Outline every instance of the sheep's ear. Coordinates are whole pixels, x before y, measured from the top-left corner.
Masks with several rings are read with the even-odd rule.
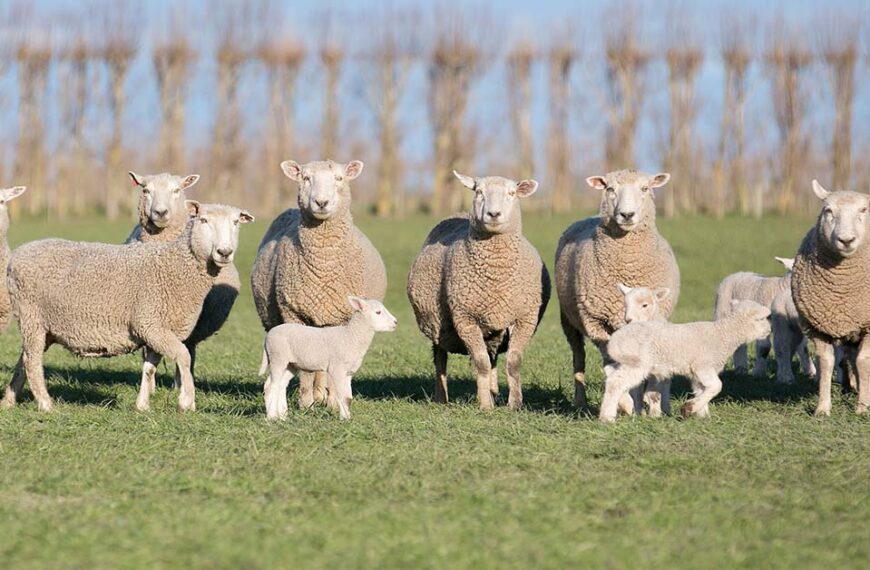
[[[469,189],[474,190],[476,187],[476,180],[472,177],[465,175],[461,174],[455,170],[453,171],[454,176],[460,181],[462,185]]]
[[[4,203],[16,198],[22,194],[26,191],[26,186],[17,186],[1,190],[0,191],[0,199]]]
[[[189,188],[196,184],[201,177],[197,174],[192,174],[185,177],[180,186],[181,189],[184,190]]]
[[[666,301],[669,297],[671,292],[670,288],[655,288],[654,293],[655,297],[658,302],[662,302]]]
[[[740,303],[742,301],[740,301],[736,299],[732,299],[730,302],[730,306],[732,311],[734,311]]]
[[[132,171],[129,171],[128,174],[132,181],[134,187],[145,187],[145,182],[143,177],[139,175]]]
[[[536,192],[539,185],[537,181],[531,179],[527,179],[519,182],[517,185],[516,193],[520,198],[524,198],[530,196]]]
[[[186,200],[185,203],[189,216],[196,217],[200,214],[201,206],[200,202],[193,200]]]
[[[617,282],[617,287],[619,290],[623,295],[627,295],[631,290],[631,288],[620,282],[618,284]]]
[[[362,171],[364,166],[363,161],[355,160],[348,163],[345,167],[344,172],[345,176],[348,180],[352,180],[356,178],[360,175]]]
[[[669,181],[670,177],[670,173],[658,173],[650,178],[649,185],[652,188],[659,188],[665,185]]]
[[[774,257],[775,260],[779,262],[790,272],[793,268],[795,260],[791,258]]]
[[[831,193],[823,187],[821,185],[816,179],[812,179],[812,187],[813,191],[818,198],[824,201]]]
[[[366,305],[366,301],[363,298],[355,296],[348,296],[347,299],[350,305],[354,311],[363,311]]]
[[[592,176],[585,179],[587,183],[591,188],[604,191],[607,187],[606,179],[602,176]]]
[[[247,211],[245,210],[241,210],[239,219],[241,223],[249,223],[254,221],[255,220],[254,216]]]
[[[292,160],[287,160],[282,162],[280,166],[285,175],[290,179],[297,182],[301,181],[302,173],[302,169],[300,165],[296,162]]]

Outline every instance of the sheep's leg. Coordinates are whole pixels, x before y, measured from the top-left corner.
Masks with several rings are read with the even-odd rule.
[[[829,416],[831,411],[831,384],[835,358],[834,351],[834,346],[822,338],[812,338],[814,343],[819,361],[819,400],[815,412],[815,416]]]
[[[668,381],[660,381],[653,377],[649,377],[646,382],[646,389],[643,397],[644,401],[647,405],[649,416],[655,418],[661,418],[663,406],[663,398],[664,384]]]
[[[436,375],[436,379],[434,397],[434,401],[438,403],[448,403],[447,373],[447,367],[448,355],[447,351],[442,349],[433,344],[433,358]]]
[[[313,393],[314,387],[314,373],[308,372],[301,372],[299,375],[299,397],[298,404],[299,408],[304,409],[311,408],[314,404],[314,397]]]
[[[619,413],[630,416],[635,414],[635,404],[633,396],[630,391],[623,393],[619,400],[617,408]]]
[[[491,367],[490,390],[493,396],[498,396],[499,392],[498,377],[497,361],[498,357],[496,353],[496,355],[491,356],[490,361]]]
[[[23,352],[22,356],[24,369],[30,389],[38,405],[39,410],[48,412],[52,410],[53,406],[52,400],[48,393],[44,376],[43,355],[47,347],[45,331],[22,331],[23,345]]]
[[[734,366],[735,373],[746,374],[748,371],[748,346],[744,344],[737,348],[733,356]]]
[[[150,397],[153,393],[155,389],[155,378],[157,367],[162,359],[160,355],[146,347],[143,351],[144,360],[142,370],[142,375],[138,397],[136,403],[136,409],[140,411],[148,411],[150,408]]]
[[[858,392],[858,376],[856,360],[857,354],[857,348],[851,345],[844,345],[842,348],[842,359],[841,361],[843,373],[843,381],[844,391],[853,393]]]
[[[22,391],[26,377],[23,365],[23,352],[19,357],[15,367],[12,378],[5,390],[4,398],[0,403],[0,407],[5,408],[10,408],[14,407]]]
[[[807,338],[802,335],[800,337],[800,341],[796,350],[800,363],[802,369],[805,374],[811,377],[814,377],[816,373],[816,368],[813,360],[809,354]]]
[[[536,325],[537,314],[535,313],[532,320],[517,323],[510,332],[507,355],[506,372],[509,388],[508,408],[515,411],[519,410],[523,407],[523,402],[520,370],[521,370],[524,350],[534,333]]]
[[[777,330],[773,340],[773,347],[777,366],[776,377],[776,382],[782,384],[794,384],[794,377],[792,369],[792,361],[795,345],[795,334],[790,330],[784,329],[782,330]]]
[[[699,387],[695,392],[695,397],[687,401],[682,408],[682,412],[685,417],[691,415],[704,418],[709,417],[709,404],[712,399],[721,392],[722,387],[722,383],[716,370],[703,370],[694,372],[693,385]]]
[[[194,343],[189,343],[185,342],[185,345],[190,355],[190,370],[195,382],[195,378],[194,371],[196,359],[196,353],[197,345]],[[174,388],[178,390],[181,386],[181,373],[180,369],[176,363],[174,382]]]
[[[666,415],[671,416],[671,385],[672,381],[670,377],[665,379],[656,379],[656,386],[659,392],[660,398],[661,412]]]
[[[642,384],[646,375],[644,370],[620,365],[621,366],[608,366],[606,370],[608,373],[605,382],[605,391],[600,408],[599,419],[604,422],[610,422],[615,420],[619,403],[624,394],[629,390],[634,387]]]
[[[175,361],[181,372],[181,387],[178,398],[180,411],[195,411],[195,388],[192,375],[190,371],[190,355],[186,346],[172,332],[159,330],[142,336],[147,346],[158,353]]]
[[[572,358],[574,381],[574,406],[581,409],[586,409],[588,404],[586,393],[585,360],[585,345],[583,336],[578,330],[574,328],[563,313],[561,315],[561,323],[563,331],[572,350]]]
[[[756,348],[756,357],[753,369],[753,375],[756,377],[765,377],[767,373],[767,359],[771,349],[770,337],[757,340],[755,344]]]
[[[323,404],[327,403],[328,397],[328,392],[327,387],[329,384],[329,380],[327,377],[328,372],[319,371],[314,374],[313,389],[312,393],[315,404]]]
[[[489,410],[494,407],[493,395],[490,391],[491,371],[489,356],[481,329],[475,324],[473,320],[462,315],[454,315],[454,324],[456,332],[466,346],[475,368],[478,400],[480,409]]]
[[[870,335],[865,334],[860,342],[855,359],[858,379],[858,402],[856,408],[856,413],[861,414],[865,414],[870,413]]]

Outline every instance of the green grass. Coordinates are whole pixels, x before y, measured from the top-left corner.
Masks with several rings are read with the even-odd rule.
[[[429,346],[416,327],[404,293],[406,273],[433,219],[413,218],[402,221],[357,220],[383,254],[391,279],[386,304],[401,322],[397,333],[378,335],[354,383],[353,421],[342,423],[325,410],[294,411],[284,424],[265,423],[258,368],[262,335],[246,278],[265,222],[244,228],[238,262],[246,286],[224,331],[199,349],[196,414],[179,415],[168,367],[162,366],[151,413],[134,412],[140,357],[79,360],[55,346],[46,354],[48,387],[58,404],[54,414],[39,413],[29,396],[14,410],[0,412],[0,563],[4,567],[358,568],[631,567],[694,568],[859,568],[870,560],[870,418],[854,416],[854,396],[835,396],[832,418],[814,419],[815,387],[806,376],[787,389],[762,380],[725,373],[725,390],[713,403],[710,421],[623,419],[610,426],[576,414],[568,404],[571,385],[570,354],[558,324],[558,303],[554,299],[525,356],[523,379],[527,408],[519,414],[505,410],[505,386],[496,412],[480,413],[473,403],[474,386],[467,358],[451,358],[453,405],[430,403],[433,385]],[[682,293],[675,321],[709,318],[716,286],[721,277],[736,270],[782,271],[772,256],[793,254],[810,219],[723,220],[693,218],[659,223],[675,250],[683,273]],[[130,226],[93,221],[61,224],[13,222],[13,243],[50,235],[121,242]],[[557,237],[572,219],[526,217],[525,231],[550,266]],[[0,338],[0,372],[8,382],[19,346],[14,326]],[[591,363],[591,401],[597,406],[602,389],[600,364]],[[676,382],[675,398],[686,399],[687,383]]]

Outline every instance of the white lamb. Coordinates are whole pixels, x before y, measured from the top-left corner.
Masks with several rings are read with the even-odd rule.
[[[338,408],[341,419],[350,419],[351,389],[352,376],[360,366],[376,332],[394,331],[398,322],[380,301],[352,296],[347,296],[353,312],[348,324],[328,327],[314,327],[293,323],[288,323],[276,326],[267,333],[264,344],[264,353],[259,375],[270,370],[264,388],[267,419],[285,419],[287,414],[287,387],[293,376],[303,372],[328,372],[329,407]]]
[[[769,309],[752,301],[740,301],[732,304],[732,312],[714,321],[679,324],[653,321],[631,323],[615,332],[608,343],[607,352],[614,363],[605,367],[606,385],[599,416],[601,421],[609,422],[615,419],[618,405],[626,392],[652,376],[660,380],[679,374],[691,378],[694,397],[683,404],[683,415],[709,416],[709,402],[721,391],[722,383],[718,375],[731,355],[738,346],[770,334]]]

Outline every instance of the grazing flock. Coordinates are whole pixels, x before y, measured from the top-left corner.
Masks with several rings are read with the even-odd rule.
[[[773,348],[779,383],[793,383],[792,358],[797,354],[804,372],[819,379],[818,415],[830,415],[832,378],[835,368],[844,387],[858,390],[858,414],[870,407],[870,303],[864,289],[870,271],[869,196],[847,191],[828,192],[814,180],[811,187],[823,205],[817,221],[807,234],[794,259],[777,258],[788,272],[774,278],[746,272],[727,276],[717,288],[714,320],[679,324],[668,322],[680,294],[680,273],[673,250],[656,228],[655,190],[666,185],[670,175],[621,170],[585,180],[601,194],[600,214],[571,224],[559,239],[554,266],[562,328],[572,353],[575,406],[586,410],[586,338],[599,350],[604,364],[605,388],[598,418],[611,422],[620,414],[670,415],[670,382],[676,374],[690,379],[694,395],[682,407],[683,416],[709,417],[709,404],[723,388],[719,375],[731,357],[737,371],[748,372],[747,344],[756,343],[755,375],[765,375],[768,355]],[[198,345],[216,333],[226,321],[242,286],[234,260],[241,225],[255,220],[244,208],[188,200],[186,194],[200,177],[128,173],[139,194],[139,222],[123,245],[44,239],[24,244],[9,254],[7,202],[23,194],[24,186],[0,190],[0,256],[8,278],[0,286],[0,327],[14,315],[21,335],[22,350],[1,404],[13,407],[27,382],[40,411],[54,407],[44,379],[43,353],[55,343],[80,356],[113,356],[144,349],[137,409],[148,410],[159,362],[165,356],[175,361],[179,410],[195,411],[194,367]],[[375,333],[396,330],[396,319],[382,303],[386,292],[386,269],[378,252],[351,217],[351,182],[363,172],[363,162],[318,161],[302,164],[287,160],[280,167],[298,187],[297,204],[274,219],[261,242],[251,276],[253,298],[265,332],[260,376],[268,372],[263,391],[267,419],[286,419],[289,381],[298,375],[300,408],[324,404],[350,419],[352,375],[359,369]],[[453,172],[473,196],[469,213],[441,220],[429,233],[408,274],[407,293],[419,328],[432,344],[435,373],[434,400],[448,402],[447,355],[468,354],[474,371],[480,409],[493,409],[499,389],[496,360],[505,352],[509,409],[522,408],[521,372],[524,353],[551,299],[551,277],[538,252],[523,235],[521,204],[539,189],[536,180],[516,181],[497,176],[473,177]],[[808,353],[808,338],[816,348],[817,366]]]

